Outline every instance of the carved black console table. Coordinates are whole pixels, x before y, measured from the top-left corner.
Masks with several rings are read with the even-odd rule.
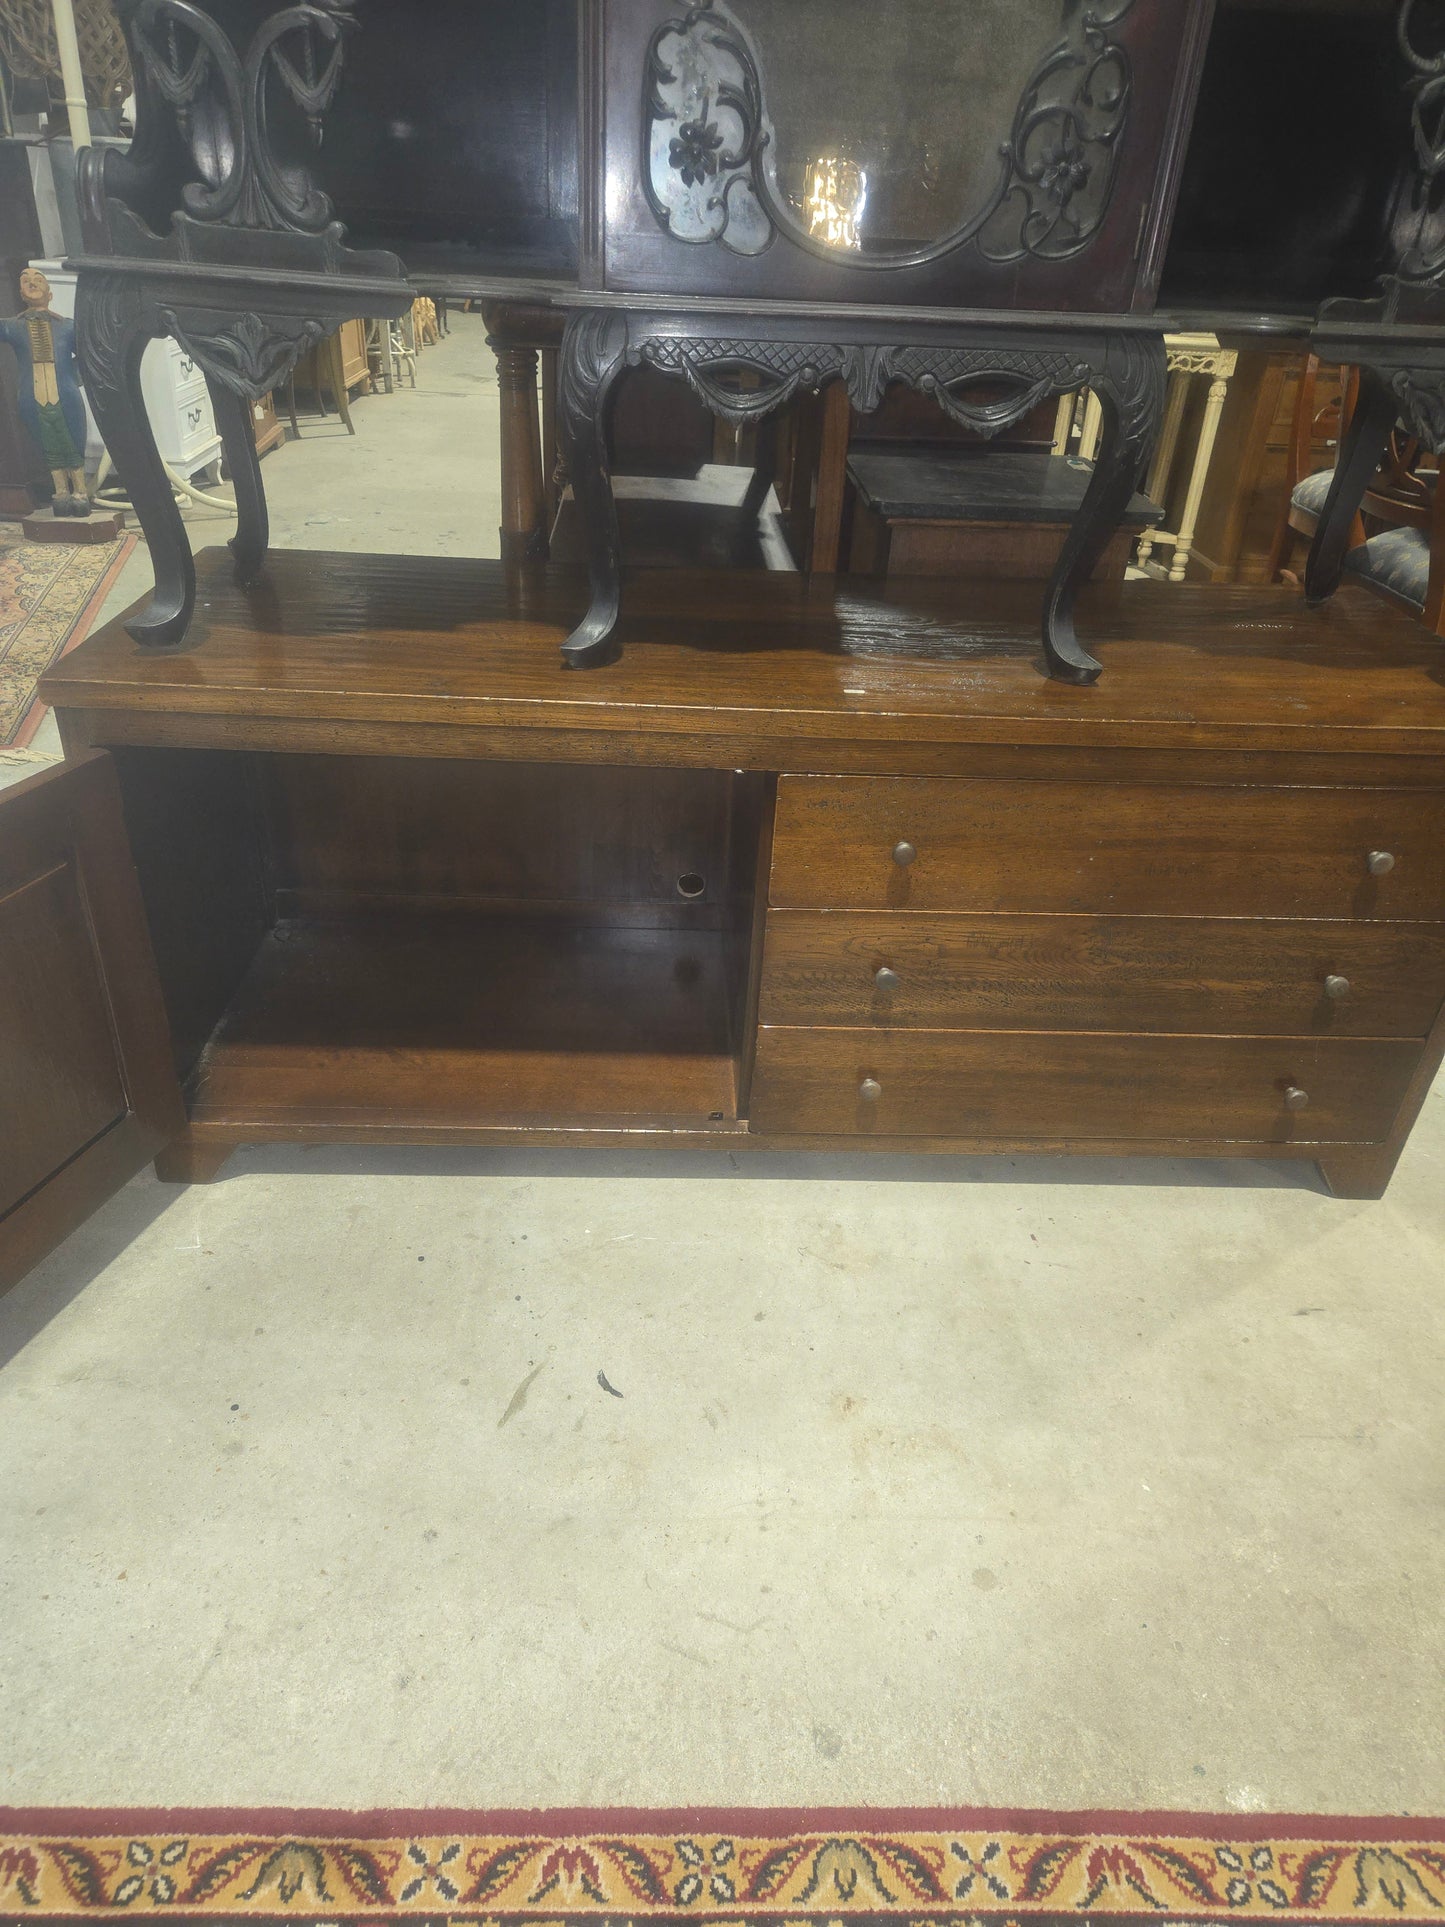
[[[264,18],[243,43],[189,0],[131,0],[121,8],[136,79],[137,135],[129,151],[83,149],[77,166],[86,254],[77,260],[77,347],[97,425],[141,518],[156,576],[152,601],[129,626],[137,641],[158,647],[183,641],[194,611],[195,579],[189,543],[147,419],[140,384],[141,353],[151,337],[171,335],[204,372],[236,493],[238,528],[232,545],[239,580],[254,579],[265,557],[269,531],[249,408],[282,382],[312,345],[353,315],[399,317],[414,298],[394,254],[349,250],[329,199],[310,179],[306,152],[320,140],[322,116],[336,91],[353,18],[348,0],[295,5]],[[163,232],[147,223],[159,208],[171,215]]]
[[[1165,358],[1162,337],[1153,327],[1067,325],[1052,321],[1030,330],[990,322],[929,324],[920,318],[831,315],[814,318],[776,314],[719,316],[714,333],[701,317],[628,307],[586,307],[572,315],[564,338],[560,375],[560,423],[570,472],[589,535],[592,600],[587,615],[563,647],[568,661],[581,664],[606,660],[621,601],[617,518],[607,470],[605,425],[609,397],[622,370],[641,363],[684,380],[711,409],[736,425],[760,421],[804,391],[839,379],[859,413],[876,409],[888,384],[898,381],[932,396],[951,418],[987,436],[1005,430],[1047,397],[1090,385],[1102,404],[1105,434],[1081,512],[1070,531],[1044,602],[1043,641],[1050,674],[1072,682],[1092,682],[1101,668],[1074,635],[1073,602],[1122,516],[1152,442],[1164,396]],[[970,399],[978,391],[1003,390],[995,399]],[[738,374],[755,377],[756,387],[737,387]]]
[[[1405,0],[1393,42],[1370,0],[1300,0],[1306,31],[1245,0],[1010,0],[994,0],[986,21],[922,0],[432,0],[423,19],[401,0],[118,0],[137,78],[137,136],[130,150],[83,153],[77,327],[90,398],[151,546],[157,590],[130,632],[148,647],[182,643],[195,605],[190,550],[139,399],[139,355],[152,335],[174,335],[206,372],[237,490],[236,570],[244,582],[261,571],[268,530],[247,411],[318,337],[350,316],[399,316],[418,291],[558,305],[567,312],[560,427],[590,549],[592,602],[563,652],[574,665],[606,661],[622,593],[607,457],[607,407],[621,373],[642,363],[677,378],[731,422],[765,422],[801,391],[840,381],[860,412],[901,381],[983,435],[1001,433],[1043,398],[1089,384],[1105,415],[1097,468],[1044,600],[1040,630],[1051,675],[1087,683],[1100,669],[1074,632],[1073,603],[1146,462],[1163,395],[1163,331],[1179,324],[1316,335],[1319,352],[1365,364],[1362,400],[1309,568],[1315,600],[1337,581],[1351,505],[1396,414],[1440,447],[1444,68]]]

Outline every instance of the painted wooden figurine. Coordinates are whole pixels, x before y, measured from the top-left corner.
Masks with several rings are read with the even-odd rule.
[[[86,438],[86,414],[75,353],[74,321],[50,310],[51,287],[45,275],[31,266],[22,272],[19,285],[25,307],[21,315],[0,322],[0,337],[14,349],[19,366],[18,402],[20,419],[42,452],[54,483],[53,512],[56,516],[85,517],[92,513],[83,475]]]

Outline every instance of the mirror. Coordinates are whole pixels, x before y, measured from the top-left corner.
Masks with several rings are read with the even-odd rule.
[[[1088,244],[1107,207],[1131,93],[1129,55],[1113,31],[1135,0],[730,0],[704,0],[658,27],[649,48],[645,95],[648,196],[661,225],[681,241],[719,243],[740,254],[762,253],[779,231],[810,252],[863,268],[922,264],[972,240],[993,261],[1066,258]]]
[[[778,202],[812,238],[837,251],[895,255],[927,249],[969,222],[991,199],[1006,165],[999,150],[1011,133],[1017,107],[1031,77],[1061,30],[1061,0],[738,0],[737,11],[755,46],[773,138],[764,154]]]

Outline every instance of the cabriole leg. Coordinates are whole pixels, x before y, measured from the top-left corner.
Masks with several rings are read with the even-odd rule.
[[[1384,454],[1386,443],[1398,417],[1398,402],[1386,383],[1372,369],[1361,368],[1357,397],[1307,558],[1305,573],[1305,597],[1312,606],[1327,600],[1339,586],[1353,522],[1370,479]]]
[[[244,587],[254,583],[260,574],[269,544],[269,520],[252,423],[252,402],[209,376],[207,384],[236,498],[237,529],[229,544],[234,558],[236,582]]]
[[[568,322],[562,345],[559,375],[559,433],[587,548],[591,596],[588,613],[562,647],[563,658],[572,665],[594,664],[607,660],[620,608],[620,537],[607,456],[607,426],[614,386],[626,363],[627,317],[615,311],[577,313]]]
[[[1079,587],[1087,580],[1123,517],[1158,432],[1167,379],[1163,337],[1128,334],[1112,337],[1102,366],[1090,383],[1102,410],[1103,431],[1093,473],[1079,511],[1067,535],[1047,591],[1043,617],[1043,646],[1050,676],[1080,685],[1095,682],[1103,666],[1078,643],[1074,622],[1074,607]]]
[[[139,290],[119,276],[79,273],[76,295],[77,347],[88,397],[101,435],[127,491],[146,538],[155,579],[152,597],[145,609],[125,626],[139,644],[154,647],[178,644],[184,638],[195,606],[195,573],[189,543],[169,478],[158,452],[141,393],[140,363],[147,342],[157,331],[150,309]]]

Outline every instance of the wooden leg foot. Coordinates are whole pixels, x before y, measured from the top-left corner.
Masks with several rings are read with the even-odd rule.
[[[1376,1200],[1384,1195],[1394,1171],[1399,1155],[1397,1148],[1386,1146],[1339,1148],[1317,1158],[1318,1168],[1333,1197],[1340,1199]]]
[[[195,1140],[188,1135],[175,1140],[154,1158],[154,1172],[161,1182],[179,1184],[210,1183],[215,1181],[234,1147],[229,1144]]]

